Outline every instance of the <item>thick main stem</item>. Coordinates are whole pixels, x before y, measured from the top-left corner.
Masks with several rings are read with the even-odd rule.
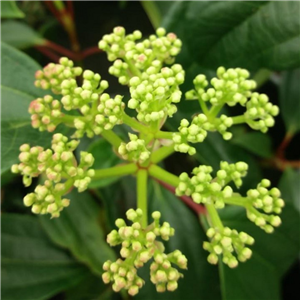
[[[104,139],[105,139],[112,145],[116,148],[118,148],[123,141],[122,140],[122,139],[111,130],[104,130],[101,134]]]
[[[217,228],[220,230],[223,230],[224,228],[223,224],[215,207],[214,204],[210,204],[206,203],[205,206],[209,215],[209,219],[212,226],[212,227]]]
[[[154,164],[150,166],[148,170],[150,175],[154,178],[162,181],[171,185],[175,187],[177,187],[180,182],[179,178],[176,176],[166,171],[158,166]]]
[[[148,226],[148,220],[147,201],[147,183],[148,175],[147,170],[143,169],[140,169],[137,173],[137,207],[140,208],[143,212],[143,216],[141,222],[142,227],[145,228]]]

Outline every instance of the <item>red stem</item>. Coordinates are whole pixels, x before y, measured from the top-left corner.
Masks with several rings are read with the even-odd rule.
[[[44,1],[45,4],[51,12],[62,26],[64,26],[64,24],[61,18],[61,16],[59,12],[57,11],[52,2],[53,1]]]
[[[43,54],[49,58],[53,61],[55,62],[59,62],[59,58],[61,58],[50,50],[46,48],[43,46],[35,46],[36,49]]]
[[[194,211],[195,211],[198,216],[202,214],[206,214],[206,210],[204,206],[196,204],[190,197],[186,196],[182,196],[178,197],[180,199],[188,206]],[[160,184],[165,188],[174,194],[175,194],[175,187],[172,186],[162,181],[156,179],[156,181]]]
[[[102,50],[95,46],[96,47],[91,47],[83,50],[81,53],[81,57],[84,58],[89,56],[95,54],[103,52],[103,50]]]
[[[68,57],[74,60],[79,60],[78,55],[69,50],[64,47],[53,42],[48,40],[47,39],[44,45],[45,46],[59,53],[60,54],[66,55]]]
[[[67,3],[67,9],[73,20],[74,20],[74,11],[73,2],[69,0],[65,2]]]

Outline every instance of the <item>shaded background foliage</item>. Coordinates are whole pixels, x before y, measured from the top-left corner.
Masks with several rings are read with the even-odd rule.
[[[200,163],[218,167],[220,160],[232,162],[243,160],[251,166],[242,189],[246,190],[255,186],[261,178],[266,177],[281,189],[286,203],[282,216],[283,224],[271,235],[267,235],[248,221],[242,209],[232,208],[225,209],[220,216],[226,225],[244,230],[255,237],[252,259],[233,271],[222,265],[216,267],[208,264],[202,245],[205,235],[198,216],[173,195],[154,182],[149,182],[149,210],[159,209],[164,219],[176,228],[176,235],[167,244],[168,249],[181,249],[189,259],[189,268],[175,293],[156,294],[153,284],[147,282],[136,299],[240,300],[299,299],[299,253],[300,223],[299,158],[300,102],[299,81],[300,77],[300,2],[252,1],[217,2],[213,1],[193,2],[186,1],[152,2],[73,1],[76,29],[81,49],[95,47],[102,36],[118,25],[124,26],[128,33],[138,28],[146,36],[154,32],[154,28],[161,25],[174,32],[183,40],[184,47],[177,61],[183,65],[186,71],[186,82],[182,88],[184,92],[191,87],[194,76],[202,72],[211,78],[218,66],[248,68],[259,83],[259,91],[267,94],[272,102],[280,106],[281,113],[276,119],[276,125],[265,135],[241,125],[234,129],[234,138],[228,142],[223,140],[219,134],[210,134],[204,143],[197,145],[197,154],[191,158],[176,152],[164,162],[164,167],[177,175],[184,171],[189,171]],[[43,95],[43,91],[36,89],[33,84],[35,71],[52,60],[46,51],[58,49],[51,41],[68,49],[72,48],[66,32],[42,1],[1,1],[2,40],[1,125],[2,145],[1,149],[2,227],[2,298],[8,300],[59,299],[73,300],[110,299],[129,299],[126,295],[113,293],[110,287],[103,284],[101,278],[103,261],[116,257],[117,253],[106,245],[105,236],[114,226],[114,219],[124,216],[126,210],[135,205],[135,178],[102,180],[94,183],[89,191],[81,194],[71,193],[72,205],[62,213],[60,219],[50,220],[48,216],[34,217],[22,203],[22,197],[31,190],[24,188],[20,179],[9,172],[10,164],[17,162],[20,145],[25,142],[35,145],[49,146],[51,135],[32,129],[27,108],[31,100]],[[105,55],[92,49],[92,54],[77,62],[85,67],[101,74],[110,84],[109,93],[129,95],[127,89],[119,85],[116,79],[109,75],[107,70],[110,64]],[[89,139],[83,138],[79,150],[90,150],[96,157],[97,168],[106,168],[114,165],[120,161],[105,141],[100,138]],[[179,111],[166,125],[166,129],[176,130],[181,119],[190,117],[200,111],[197,103],[183,101],[179,105]],[[230,113],[237,114],[240,108],[230,108]],[[124,128],[120,127],[117,133],[124,134]],[[71,134],[64,127],[64,134]]]

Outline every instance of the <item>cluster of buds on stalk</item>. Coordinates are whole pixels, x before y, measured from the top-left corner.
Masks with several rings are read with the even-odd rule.
[[[208,81],[205,75],[198,75],[193,81],[195,88],[189,91],[185,94],[187,100],[199,100],[203,113],[196,115],[191,122],[185,119],[180,122],[179,132],[173,133],[174,150],[180,152],[192,155],[196,152],[195,148],[189,145],[189,143],[199,143],[203,142],[207,135],[207,131],[218,131],[226,141],[232,138],[232,133],[227,130],[234,124],[246,123],[252,128],[263,132],[267,132],[268,128],[274,126],[274,116],[278,115],[279,111],[279,107],[269,102],[267,95],[251,91],[257,87],[255,81],[247,79],[250,75],[247,70],[238,68],[226,70],[223,66],[217,69],[217,76],[210,81],[212,87],[208,88]],[[242,116],[229,117],[223,114],[217,118],[219,112],[225,104],[232,106],[239,104],[247,108],[245,112]]]
[[[23,182],[25,186],[30,186],[32,182],[32,178],[44,175],[45,180],[43,185],[38,185],[35,189],[34,193],[30,193],[24,197],[24,202],[25,206],[32,206],[32,212],[38,214],[50,213],[54,217],[58,217],[61,210],[69,205],[69,200],[62,197],[66,194],[73,185],[77,188],[79,192],[86,190],[91,180],[95,173],[93,169],[88,169],[94,164],[94,158],[90,153],[84,152],[80,152],[80,162],[78,166],[73,153],[79,142],[75,140],[68,141],[68,138],[60,134],[54,134],[52,141],[52,149],[45,150],[41,147],[31,147],[27,144],[21,145],[19,159],[22,163],[13,165],[11,169],[13,173],[20,173],[23,177]]]
[[[82,69],[78,67],[74,68],[72,61],[65,58],[61,58],[58,64],[50,64],[41,71],[36,72],[36,86],[46,89],[51,88],[54,93],[62,95],[61,101],[56,100],[51,96],[47,96],[33,100],[29,108],[29,113],[32,114],[32,126],[42,131],[47,130],[51,132],[55,130],[58,124],[63,123],[76,128],[73,138],[80,138],[85,134],[90,138],[101,133],[104,130],[110,130],[116,125],[122,123],[125,105],[122,101],[122,96],[118,95],[112,98],[107,94],[102,92],[108,88],[108,81],[102,80],[100,75],[89,70],[85,70],[82,74]],[[69,115],[62,112],[62,108],[66,111],[79,110],[82,115]],[[83,82],[81,86],[77,85],[76,76],[83,74]]]
[[[174,33],[166,34],[165,29],[161,28],[157,29],[156,35],[152,35],[147,39],[142,39],[144,41],[136,42],[142,38],[142,33],[137,30],[130,34],[126,35],[125,29],[122,27],[116,27],[111,34],[104,35],[102,39],[99,43],[99,48],[107,52],[109,62],[110,61],[115,61],[112,67],[109,68],[109,73],[119,78],[120,84],[127,85],[133,74],[137,76],[142,72],[143,72],[150,67],[155,66],[161,68],[163,63],[170,64],[174,62],[174,58],[180,51],[182,43],[176,36]]]
[[[212,177],[213,167],[203,165],[193,169],[191,179],[187,173],[183,173],[179,176],[180,182],[176,190],[176,195],[180,196],[184,195],[191,196],[194,202],[205,204],[205,203],[214,204],[216,208],[222,209],[225,205],[225,199],[232,197],[233,193],[233,189],[227,184],[232,180],[238,188],[242,185],[242,179],[247,173],[248,165],[243,162],[238,162],[234,164],[229,164],[226,162],[220,162],[220,170],[216,174],[215,178]]]
[[[123,143],[119,146],[118,151],[122,158],[126,160],[136,162],[140,164],[142,164],[149,159],[150,155],[150,151],[147,149],[145,144],[145,140],[141,139],[139,139],[137,135],[129,133],[130,142],[126,143],[128,144]]]
[[[243,162],[232,164],[222,161],[214,179],[211,174],[214,170],[209,166],[200,166],[192,171],[193,175],[190,179],[187,173],[182,173],[179,177],[180,181],[176,189],[176,193],[179,197],[183,195],[190,196],[194,202],[204,204],[213,204],[215,208],[221,209],[228,205],[237,205],[246,208],[248,218],[267,233],[272,233],[275,227],[281,225],[281,220],[279,216],[271,214],[270,213],[280,214],[284,205],[284,201],[280,198],[281,194],[277,188],[272,188],[268,190],[271,184],[269,180],[264,179],[258,184],[256,189],[249,189],[246,197],[242,197],[239,193],[235,193],[229,184],[232,180],[235,185],[238,189],[242,184],[242,177],[246,176],[248,168],[247,164]],[[208,261],[213,264],[218,263],[218,255],[223,255],[223,262],[232,268],[238,266],[238,260],[242,262],[250,258],[252,252],[249,248],[245,248],[244,244],[252,245],[255,240],[244,232],[239,233],[226,227],[223,229],[212,224],[213,227],[207,231],[207,236],[211,239],[211,243],[204,242],[204,249],[211,253],[208,257]],[[234,250],[237,254],[237,259],[233,254]]]
[[[257,188],[248,190],[247,195],[247,207],[246,205],[247,213],[247,217],[259,227],[264,230],[268,233],[272,233],[274,231],[274,227],[278,227],[281,223],[281,218],[276,215],[269,215],[272,213],[280,214],[285,204],[281,196],[279,189],[275,188],[268,189],[272,183],[267,179],[263,179],[257,186]]]
[[[177,107],[172,103],[176,103],[180,102],[182,92],[179,89],[179,85],[184,82],[184,72],[180,64],[174,64],[171,68],[165,67],[160,70],[160,69],[153,66],[148,68],[140,78],[136,76],[130,79],[129,83],[131,98],[128,103],[128,107],[137,111],[137,119],[141,122],[147,124],[156,124],[162,120],[162,124],[158,124],[157,129],[163,124],[167,117],[172,117],[177,111]]]
[[[174,234],[174,230],[167,221],[160,225],[161,214],[157,211],[152,213],[153,223],[146,228],[142,228],[141,221],[143,213],[141,209],[135,210],[131,209],[127,211],[126,216],[133,224],[129,227],[123,219],[117,219],[115,223],[119,230],[113,230],[107,237],[107,241],[111,246],[122,245],[120,253],[123,259],[119,259],[115,262],[108,261],[104,263],[103,267],[104,271],[102,278],[105,283],[113,282],[113,290],[117,292],[122,289],[126,289],[130,295],[134,296],[138,293],[144,282],[137,274],[137,269],[141,267],[153,258],[153,261],[150,266],[150,272],[151,282],[156,285],[157,292],[164,292],[165,290],[172,291],[176,290],[178,285],[177,282],[183,275],[178,270],[171,265],[174,264],[183,269],[187,269],[187,258],[178,250],[168,254],[164,253],[165,249],[163,243],[157,240],[158,237],[166,241]]]
[[[250,258],[252,254],[251,248],[245,246],[254,244],[254,240],[251,236],[244,232],[238,232],[229,228],[230,227],[225,227],[221,229],[210,228],[206,232],[207,236],[210,240],[210,242],[205,241],[203,244],[204,249],[210,252],[207,259],[209,263],[213,264],[217,264],[219,259],[219,255],[223,254],[222,255],[222,261],[231,268],[237,267],[239,261],[244,262]]]

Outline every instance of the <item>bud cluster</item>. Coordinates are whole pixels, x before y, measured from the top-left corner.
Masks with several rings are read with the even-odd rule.
[[[37,177],[42,174],[45,174],[46,178],[44,185],[37,185],[35,192],[28,195],[23,199],[26,206],[32,206],[33,213],[51,213],[53,217],[59,216],[59,211],[70,203],[65,199],[60,199],[73,184],[77,187],[79,192],[84,191],[88,186],[94,173],[93,169],[88,169],[94,162],[93,156],[85,151],[80,153],[81,159],[80,164],[76,167],[76,161],[74,157],[73,152],[76,148],[79,142],[74,140],[68,142],[68,138],[60,134],[54,134],[52,141],[52,150],[49,149],[45,150],[41,147],[31,147],[26,143],[19,148],[21,152],[19,156],[21,163],[13,165],[11,169],[13,173],[21,173],[23,176],[23,182],[26,187],[30,185],[33,177]]]
[[[145,141],[145,140],[140,139],[139,140],[137,135],[129,133],[130,143],[129,141],[127,144],[123,143],[122,142],[118,149],[118,153],[122,156],[123,159],[135,162],[137,162],[142,165],[145,161],[149,159],[150,155],[150,151],[146,148]]]
[[[180,196],[184,195],[191,196],[194,202],[198,203],[213,203],[216,208],[224,208],[224,199],[232,197],[233,191],[231,187],[227,185],[232,180],[238,188],[242,183],[242,178],[247,174],[248,165],[243,162],[238,162],[234,164],[229,164],[226,162],[220,162],[220,169],[217,173],[214,179],[211,174],[213,170],[212,167],[203,165],[193,169],[194,176],[190,178],[187,173],[183,173],[179,176],[180,182],[176,190],[176,195]]]
[[[251,206],[247,207],[247,214],[248,218],[258,226],[264,230],[269,233],[273,232],[274,228],[272,227],[277,227],[281,224],[281,220],[279,216],[273,215],[267,215],[273,212],[277,214],[280,214],[285,204],[282,198],[280,198],[281,194],[277,188],[273,188],[268,190],[271,184],[269,180],[264,179],[258,184],[256,189],[250,189],[247,193],[247,197],[251,202],[252,208]],[[266,214],[262,213],[257,210],[263,210]]]
[[[263,94],[253,93],[250,100],[247,102],[246,106],[247,110],[244,114],[247,124],[253,129],[262,131],[263,133],[267,132],[269,127],[273,127],[275,123],[274,118],[276,116],[279,114],[279,110],[278,106],[271,104],[267,95]]]
[[[113,287],[114,291],[119,291],[124,288],[133,296],[138,293],[144,282],[141,278],[137,276],[137,269],[144,266],[149,260],[154,259],[150,267],[150,274],[152,283],[154,283],[158,292],[162,292],[166,290],[173,291],[177,288],[177,281],[182,275],[171,265],[172,263],[183,269],[187,269],[187,259],[178,249],[169,254],[165,254],[163,243],[157,240],[157,236],[164,240],[169,240],[170,237],[174,235],[174,230],[167,221],[160,225],[160,220],[161,214],[157,211],[152,213],[153,223],[146,228],[142,228],[141,224],[141,220],[143,213],[140,209],[135,210],[131,209],[126,212],[127,219],[134,223],[128,227],[123,219],[116,219],[116,225],[119,229],[111,232],[107,237],[107,241],[111,246],[122,245],[120,253],[124,260],[120,259],[113,263],[109,260],[103,264],[104,273],[102,277],[105,283],[113,282]]]
[[[207,236],[210,240],[210,242],[205,241],[203,244],[204,249],[210,252],[210,253],[207,259],[209,263],[213,264],[217,264],[220,255],[222,255],[222,259],[223,263],[227,264],[230,268],[234,268],[238,266],[238,261],[244,262],[250,258],[252,254],[251,248],[245,246],[254,244],[254,240],[251,236],[244,232],[238,232],[227,227],[222,228],[209,228],[207,231]]]
[[[170,64],[174,62],[174,58],[180,51],[182,43],[173,32],[166,35],[166,31],[162,28],[157,29],[156,35],[151,35],[148,40],[147,38],[140,42],[136,41],[142,38],[141,32],[137,30],[131,34],[125,35],[126,33],[124,28],[119,26],[119,27],[114,28],[113,33],[103,36],[102,40],[99,43],[99,48],[107,52],[109,61],[116,61],[113,66],[109,70],[110,73],[118,77],[121,84],[128,84],[129,80],[133,73],[138,73],[147,69],[152,65],[153,61],[157,61],[161,67],[163,63]],[[116,60],[119,58],[125,61],[125,63],[120,60]]]
[[[52,96],[47,95],[42,98],[38,98],[30,103],[28,111],[31,115],[31,124],[33,128],[37,128],[41,131],[46,131],[53,132],[58,124],[61,123],[61,119],[64,115],[61,111],[61,104],[58,100],[54,100]]]
[[[82,75],[82,68],[78,67],[74,67],[74,62],[65,57],[63,57],[59,60],[59,64],[50,63],[41,70],[37,71],[35,75],[36,80],[35,82],[35,86],[44,89],[50,89],[56,94],[62,94],[62,89],[61,85],[63,81],[71,79],[75,80],[76,77]]]
[[[159,71],[158,68],[152,67],[148,68],[141,78],[137,77],[131,78],[129,83],[130,87],[131,98],[128,103],[128,107],[137,111],[137,119],[144,123],[149,123],[164,120],[167,116],[172,117],[177,110],[177,107],[172,103],[176,103],[180,102],[181,96],[181,92],[178,86],[184,82],[184,72],[179,64],[175,64],[171,68],[165,67]]]
[[[77,130],[74,135],[76,138],[80,138],[86,133],[88,137],[92,137],[99,134],[104,130],[108,130],[112,129],[115,125],[123,123],[123,113],[125,105],[122,101],[122,96],[117,95],[112,99],[107,93],[103,93],[100,97],[99,101],[100,103],[95,110],[86,105],[86,110],[83,111],[84,116],[78,117],[74,119],[74,125]]]
[[[205,75],[198,75],[193,82],[196,89],[187,92],[186,96],[188,100],[198,98],[205,102],[209,102],[213,106],[227,104],[230,106],[234,106],[239,103],[244,106],[247,102],[247,98],[251,96],[251,90],[256,89],[256,82],[252,80],[247,79],[250,75],[248,71],[244,69],[238,68],[234,69],[230,67],[227,71],[224,67],[219,67],[217,70],[217,77],[211,79],[210,84],[211,82],[212,87],[205,90],[205,88],[208,84],[208,82]]]

